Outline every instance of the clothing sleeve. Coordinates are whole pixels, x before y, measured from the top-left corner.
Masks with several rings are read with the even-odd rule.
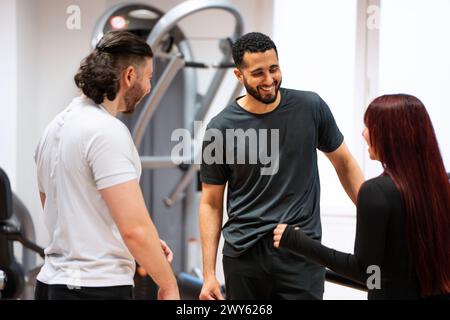
[[[332,113],[329,107],[323,99],[319,97],[318,109],[317,113],[318,123],[318,144],[317,148],[322,151],[327,153],[335,151],[343,142],[344,138],[337,125],[334,118]]]
[[[40,154],[41,145],[41,141],[39,141],[35,149],[33,157],[34,160],[37,168],[37,181],[38,189],[40,193],[45,193],[43,184],[42,183],[39,173],[40,171],[39,169],[41,165],[39,160]]]
[[[358,199],[357,220],[354,255],[338,251],[327,247],[323,245],[318,241],[312,239],[299,229],[293,226],[288,226],[282,236],[280,245],[294,250],[344,276],[362,283],[366,282],[368,276],[367,269],[370,265],[374,265],[381,266],[384,254],[384,250],[389,212],[389,208],[383,193],[376,185],[366,183],[361,189]]]
[[[85,154],[88,164],[91,169],[94,181],[98,190],[103,189],[138,178],[138,169],[133,160],[133,155],[134,145],[130,135],[121,128],[113,128],[100,130],[93,135],[86,144]]]
[[[223,135],[222,131],[209,125],[206,130],[202,146],[202,156],[200,168],[200,178],[201,182],[209,184],[220,185],[226,184],[229,178],[230,174],[228,165],[226,164],[225,151],[225,143],[224,139],[225,135]]]

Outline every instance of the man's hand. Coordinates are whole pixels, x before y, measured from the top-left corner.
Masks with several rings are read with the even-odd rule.
[[[160,288],[158,290],[157,299],[160,300],[179,300],[180,298],[178,288],[175,287],[175,288],[167,290],[164,290]],[[172,264],[173,258],[173,252],[164,240],[160,239],[161,247],[168,262]]]
[[[285,230],[287,226],[287,224],[279,224],[274,230],[274,246],[279,249],[280,241]]]
[[[201,300],[224,300],[224,298],[221,292],[221,288],[220,284],[217,279],[218,278],[212,277],[204,280],[204,282],[199,298]]]
[[[166,243],[164,240],[160,239],[161,246],[164,253],[166,257],[168,262],[171,263],[172,263],[173,259],[173,253],[170,248]]]

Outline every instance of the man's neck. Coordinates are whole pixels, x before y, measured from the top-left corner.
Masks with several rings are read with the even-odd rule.
[[[120,106],[120,102],[119,104],[120,98],[118,94],[115,99],[112,101],[105,98],[102,104],[102,105],[108,112],[109,113],[115,117],[116,117],[117,114]]]
[[[281,100],[281,93],[279,90],[275,101],[273,103],[267,104],[261,102],[257,100],[253,97],[247,93],[248,94],[238,100],[238,104],[247,111],[253,113],[258,114],[262,114],[270,112],[277,108]]]

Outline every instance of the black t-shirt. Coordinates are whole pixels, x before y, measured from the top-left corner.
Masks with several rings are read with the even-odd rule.
[[[317,149],[326,152],[333,152],[343,143],[343,137],[336,124],[329,107],[316,93],[280,88],[281,98],[280,104],[272,111],[264,114],[254,114],[243,109],[236,101],[228,106],[210,121],[206,131],[221,132],[223,137],[223,149],[217,150],[214,156],[223,159],[222,163],[206,164],[203,158],[200,175],[202,182],[209,184],[224,184],[228,182],[227,207],[228,219],[223,228],[225,243],[223,254],[235,258],[252,246],[262,237],[273,230],[278,223],[298,224],[310,237],[321,240],[321,228],[319,203],[320,197],[320,187],[317,163]],[[249,133],[245,143],[239,143],[228,133],[238,129]],[[263,157],[252,161],[251,152],[258,148],[258,154],[275,155],[277,149],[280,157],[274,157],[269,161]],[[214,137],[203,141],[203,151],[208,151],[211,143],[218,140]],[[239,160],[239,154],[245,154],[245,163]],[[235,155],[234,161],[227,161],[230,153]],[[252,136],[249,129],[253,129],[257,132]],[[274,141],[278,141],[278,148],[274,147]]]
[[[283,234],[280,245],[294,250],[338,273],[365,284],[368,278],[376,274],[373,268],[368,270],[368,266],[378,266],[381,278],[380,288],[369,288],[368,299],[420,299],[420,289],[417,278],[414,273],[411,260],[408,253],[405,231],[405,212],[400,193],[389,176],[383,176],[366,181],[359,191],[357,205],[357,220],[354,255],[340,252],[329,248],[310,238],[300,229],[296,230],[290,225]],[[369,278],[371,284],[375,283]]]

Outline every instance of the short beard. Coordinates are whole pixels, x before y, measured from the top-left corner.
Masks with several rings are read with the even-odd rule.
[[[249,94],[258,101],[264,104],[271,104],[276,101],[281,85],[281,79],[279,83],[275,82],[277,81],[274,82],[275,86],[275,95],[272,97],[264,99],[262,96],[258,91],[258,90],[253,88],[249,85],[248,84],[244,78],[244,87],[245,87],[248,94]]]
[[[145,95],[144,92],[143,88],[135,83],[130,89],[126,92],[124,100],[125,100],[125,111],[122,112],[125,114],[132,114],[135,110],[136,107]]]

